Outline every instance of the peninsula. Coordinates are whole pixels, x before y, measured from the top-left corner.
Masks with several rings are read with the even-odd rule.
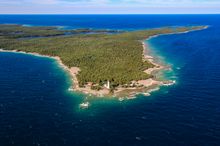
[[[154,58],[148,54],[146,46],[143,41],[157,35],[183,33],[207,28],[207,26],[174,27],[167,27],[134,31],[102,30],[84,29],[66,30],[62,30],[55,27],[26,27],[28,26],[2,24],[0,27],[0,47],[1,51],[7,51],[28,53],[51,57],[55,58],[70,74],[73,80],[72,90],[98,96],[118,96],[116,97],[132,96],[137,93],[143,93],[153,89],[158,86],[172,84],[172,81],[159,81],[154,74],[156,71],[166,68],[154,62]]]

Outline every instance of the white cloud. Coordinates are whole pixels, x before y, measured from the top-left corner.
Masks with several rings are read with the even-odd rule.
[[[220,7],[220,0],[120,0],[120,3],[126,5],[131,5],[148,6],[193,6],[191,7],[195,6],[199,6],[212,5],[214,6],[219,5]]]
[[[89,14],[94,13],[92,14],[115,13],[134,13],[132,14],[139,13],[177,13],[220,13],[220,0],[0,0],[0,13],[4,13],[8,14],[13,13],[43,13],[47,13],[51,14],[55,13],[64,14],[82,14],[86,13]]]
[[[197,6],[205,6],[209,5],[216,6],[216,5],[220,6],[220,0],[0,0],[0,4],[14,5],[19,4],[27,4],[46,5],[62,5],[83,6],[96,5],[94,6],[100,5],[119,6],[162,6],[167,7],[172,6],[176,7],[181,6],[188,6],[192,7]]]

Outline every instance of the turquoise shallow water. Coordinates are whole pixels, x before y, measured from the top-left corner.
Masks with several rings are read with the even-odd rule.
[[[220,110],[219,106],[220,102],[220,68],[220,62],[219,58],[220,54],[220,22],[220,15],[183,15],[179,16],[173,15],[104,15],[100,16],[94,15],[77,16],[71,15],[34,15],[0,15],[0,23],[15,23],[35,25],[54,25],[74,27],[108,28],[127,29],[137,29],[173,25],[211,25],[209,29],[185,34],[171,35],[167,35],[154,38],[148,41],[153,54],[159,55],[162,62],[171,65],[173,70],[165,73],[165,78],[175,78],[178,84],[168,87],[163,87],[158,91],[152,93],[152,96],[147,97],[140,95],[135,99],[121,102],[113,98],[98,98],[88,99],[91,105],[89,109],[81,110],[78,105],[85,101],[85,95],[69,92],[68,88],[72,85],[68,75],[53,59],[14,53],[0,53],[0,145],[6,146],[9,145],[46,145],[53,146],[62,145],[138,145],[219,145],[220,141]]]

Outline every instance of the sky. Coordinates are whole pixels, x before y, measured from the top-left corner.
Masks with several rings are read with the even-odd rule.
[[[0,14],[220,14],[220,0],[0,0]]]

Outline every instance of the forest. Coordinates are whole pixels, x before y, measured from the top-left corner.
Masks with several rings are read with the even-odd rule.
[[[127,84],[135,80],[139,80],[151,78],[153,76],[142,72],[145,70],[154,66],[149,61],[143,61],[143,50],[142,41],[143,41],[151,36],[163,34],[176,33],[201,29],[205,26],[170,27],[166,27],[134,31],[95,30],[87,29],[63,30],[58,29],[55,27],[29,27],[18,25],[0,25],[0,48],[7,50],[14,50],[37,53],[44,55],[55,56],[59,56],[64,64],[69,67],[79,67],[81,71],[76,75],[81,87],[82,86],[89,82],[101,85],[108,80],[115,86]]]

